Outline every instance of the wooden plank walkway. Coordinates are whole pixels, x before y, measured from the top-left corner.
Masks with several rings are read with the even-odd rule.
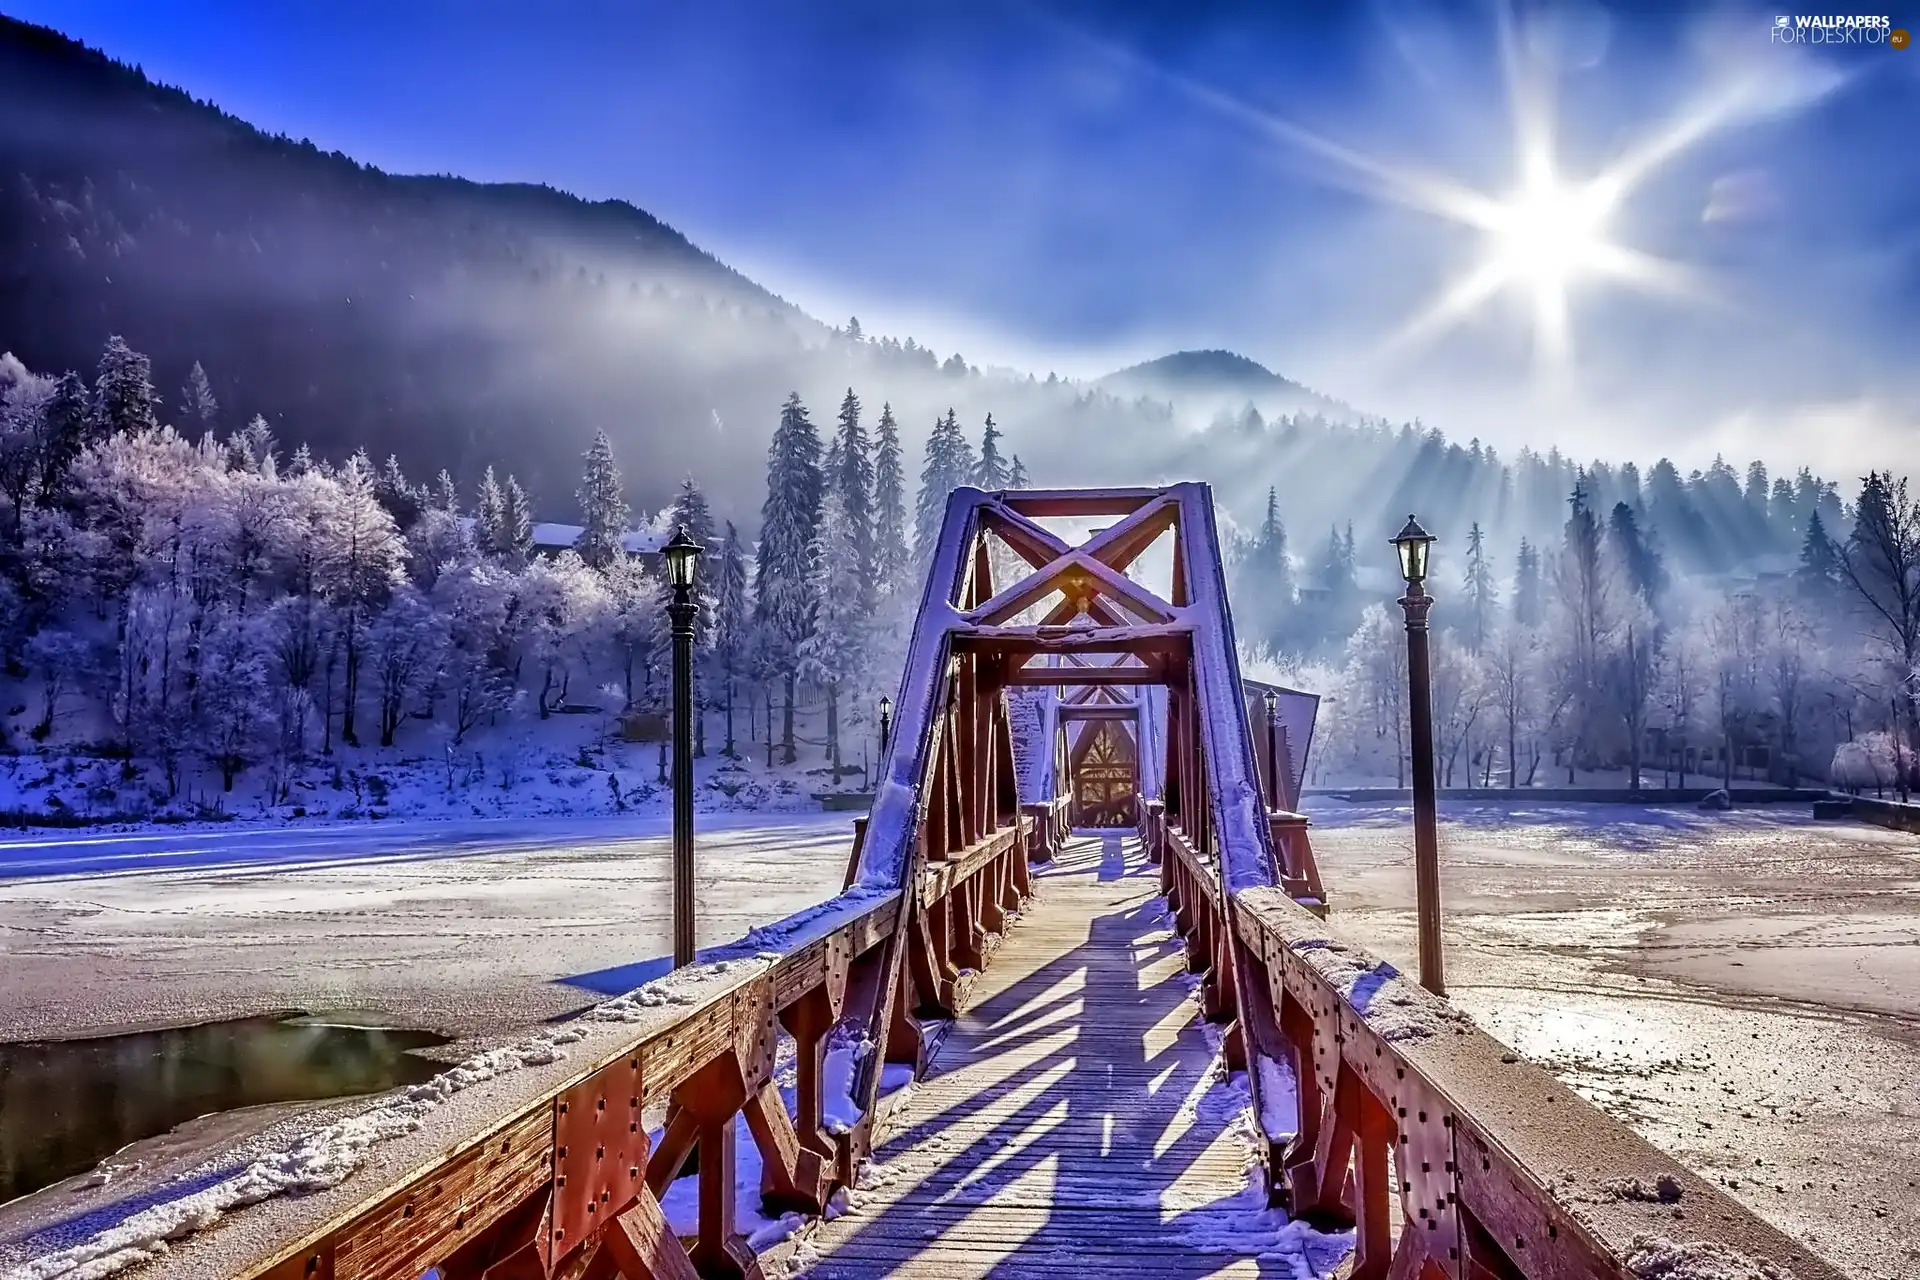
[[[928,1074],[897,1116],[851,1213],[815,1228],[794,1259],[809,1277],[1083,1275],[1123,1266],[1130,1276],[1295,1275],[1282,1259],[1234,1257],[1256,1219],[1259,1200],[1247,1192],[1250,1147],[1232,1130],[1246,1095],[1215,1087],[1216,1061],[1185,978],[1182,947],[1161,913],[1156,868],[1146,865],[1136,837],[1129,833],[1073,839],[987,968]]]

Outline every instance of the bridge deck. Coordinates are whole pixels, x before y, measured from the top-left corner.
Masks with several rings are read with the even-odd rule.
[[[1162,915],[1154,869],[1145,864],[1137,836],[1075,838],[1037,885],[1037,896],[980,977],[972,999],[875,1157],[874,1186],[859,1193],[854,1212],[819,1227],[802,1251],[821,1255],[805,1272],[812,1277],[1080,1275],[1119,1265],[1138,1277],[1272,1274],[1254,1258],[1225,1256],[1250,1244],[1245,1231],[1259,1202],[1247,1194],[1249,1147],[1231,1130],[1246,1097],[1213,1086],[1217,1063],[1185,978],[1182,945]]]

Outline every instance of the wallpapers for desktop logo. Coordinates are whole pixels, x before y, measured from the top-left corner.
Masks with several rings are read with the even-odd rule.
[[[1904,50],[1910,43],[1909,33],[1904,29],[1894,27],[1888,15],[1834,15],[1782,14],[1775,17],[1770,40],[1776,44],[1817,45],[1838,44],[1883,45]]]

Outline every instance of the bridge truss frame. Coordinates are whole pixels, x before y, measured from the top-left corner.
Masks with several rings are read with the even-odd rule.
[[[198,1274],[294,1280],[412,1280],[434,1266],[445,1280],[545,1280],[758,1275],[758,1263],[733,1223],[734,1120],[741,1116],[764,1160],[766,1203],[817,1214],[869,1153],[888,1110],[879,1088],[886,1063],[926,1069],[925,1016],[953,1017],[1032,890],[1028,862],[1045,859],[1060,837],[1060,802],[1020,806],[1004,690],[1029,685],[1165,686],[1163,797],[1142,804],[1141,827],[1201,986],[1206,1015],[1224,1024],[1227,1065],[1244,1071],[1264,1128],[1278,1066],[1298,1081],[1298,1134],[1266,1136],[1268,1198],[1318,1218],[1356,1222],[1361,1280],[1630,1278],[1647,1237],[1684,1235],[1702,1247],[1765,1260],[1796,1280],[1838,1280],[1838,1273],[1326,927],[1303,818],[1267,810],[1248,726],[1210,492],[1200,483],[1157,488],[953,493],[928,574],[873,809],[854,844],[844,893],[652,985],[627,1021],[587,1026],[573,1058],[472,1089],[435,1130],[401,1139],[338,1187],[266,1210],[249,1233],[211,1231],[177,1249],[168,1265]],[[699,1230],[687,1241],[670,1231],[658,1197],[698,1157]],[[833,1043],[863,1047],[848,1100],[855,1122],[830,1124],[825,1065]],[[1170,533],[1173,587],[1164,598],[1126,575],[1137,558]],[[779,1031],[797,1044],[797,1107],[789,1115],[772,1080]],[[1113,525],[1074,546],[1040,522],[1051,517],[1115,517]],[[995,583],[995,542],[1031,567],[1019,581]],[[1684,1233],[1667,1203],[1610,1187],[1679,1187]]]

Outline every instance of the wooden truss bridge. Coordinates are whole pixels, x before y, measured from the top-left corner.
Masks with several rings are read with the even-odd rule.
[[[759,1275],[795,1263],[821,1276],[1080,1275],[1104,1266],[1147,1275],[1298,1274],[1242,1227],[1269,1204],[1328,1230],[1352,1229],[1344,1271],[1369,1280],[1646,1277],[1687,1256],[1700,1274],[1826,1280],[1838,1273],[1353,944],[1328,923],[1306,831],[1239,673],[1209,490],[1183,483],[1163,488],[953,494],[915,627],[893,743],[842,894],[570,1025],[567,1051],[465,1085],[415,1127],[366,1148],[363,1165],[335,1186],[245,1209],[147,1265],[183,1274],[299,1280],[538,1280]],[[1063,724],[1131,718],[1138,771],[1131,829],[1071,836]],[[736,1165],[743,1140],[759,1155],[761,1208],[815,1219],[763,1258],[739,1230]],[[1192,1104],[1223,1073],[1250,1096],[1236,1128]],[[1016,752],[1015,709],[1032,721],[1034,691],[1047,691],[1040,766]],[[697,1180],[697,1219],[675,1228],[661,1202],[683,1176]],[[1164,556],[1164,593],[1142,585],[1151,556]],[[1076,543],[1054,530],[1102,526]],[[792,1101],[778,1084],[791,1052]]]

